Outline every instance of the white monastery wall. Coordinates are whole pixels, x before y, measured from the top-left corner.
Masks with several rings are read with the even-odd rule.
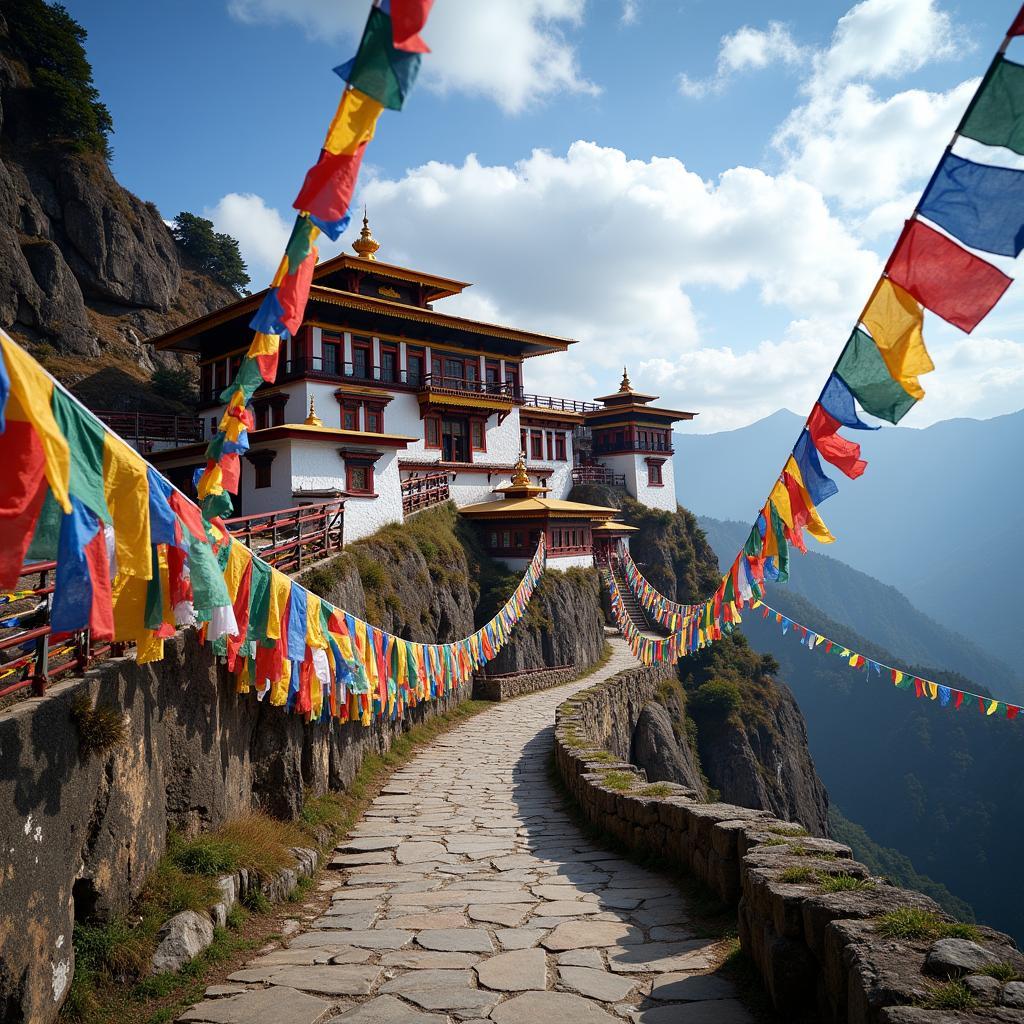
[[[255,479],[255,466],[243,456],[240,460],[240,484],[239,493],[243,500],[241,514],[248,515],[273,511],[291,507],[295,504],[292,495],[292,474],[290,445],[286,442],[280,442],[271,445],[257,446],[256,451],[264,447],[273,449],[277,453],[271,465],[271,487],[257,489],[254,487]]]

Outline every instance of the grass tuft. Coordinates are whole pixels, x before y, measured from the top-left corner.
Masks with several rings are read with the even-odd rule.
[[[648,797],[667,797],[673,792],[673,788],[669,783],[660,782],[647,785],[638,791],[638,795]]]
[[[786,869],[779,875],[779,880],[785,883],[794,884],[800,884],[812,882],[817,879],[817,873],[810,867],[799,866]]]
[[[619,791],[628,791],[634,788],[638,780],[635,774],[627,771],[615,770],[611,770],[603,773],[601,781],[607,787]]]
[[[923,1005],[928,1008],[935,1009],[962,1010],[970,1010],[978,1006],[978,1000],[962,981],[950,981],[938,987],[925,1001]]]
[[[956,922],[947,922],[933,912],[911,907],[903,907],[888,913],[879,918],[875,929],[886,938],[911,940],[920,939],[961,938],[977,941],[981,938],[979,929],[972,925]]]
[[[833,875],[825,875],[819,878],[819,886],[826,892],[856,891],[874,888],[876,883],[870,878],[862,878],[844,873]]]
[[[127,735],[127,722],[123,711],[111,705],[103,704],[94,704],[84,687],[75,694],[71,704],[70,715],[78,730],[80,750],[85,755],[92,753],[98,754],[103,753],[125,742]]]
[[[1000,963],[989,964],[975,970],[971,973],[992,977],[1005,984],[1011,981],[1020,980],[1020,975],[1016,968],[1011,964],[1007,962],[998,962]]]

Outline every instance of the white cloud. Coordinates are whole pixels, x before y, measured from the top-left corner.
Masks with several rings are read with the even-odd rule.
[[[636,23],[639,13],[640,0],[622,0],[622,5],[621,22],[625,25],[631,25]]]
[[[759,70],[775,63],[793,67],[803,64],[807,58],[807,50],[796,43],[785,24],[772,21],[766,31],[745,25],[735,32],[722,37],[714,76],[704,79],[695,79],[684,73],[679,76],[677,85],[681,93],[692,98],[700,98],[711,93],[720,93],[736,73],[752,69]]]
[[[457,91],[489,98],[508,113],[517,114],[533,103],[559,92],[595,94],[600,90],[581,73],[574,46],[566,39],[565,30],[581,25],[585,0],[444,0],[435,5],[424,36],[434,53],[424,61],[420,81],[439,92]],[[247,22],[295,22],[313,37],[343,38],[354,44],[365,20],[365,6],[334,0],[227,0],[230,15]]]

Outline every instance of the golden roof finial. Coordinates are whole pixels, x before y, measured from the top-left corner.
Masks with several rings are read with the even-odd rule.
[[[530,481],[526,466],[526,452],[520,452],[519,457],[513,469],[512,486],[530,486]]]
[[[322,427],[323,423],[316,413],[315,406],[315,401],[312,394],[310,398],[309,412],[304,422],[306,426]]]
[[[632,390],[631,382],[628,376],[627,368],[624,365],[622,380],[619,387],[620,392],[628,392]]]
[[[360,237],[352,243],[352,247],[359,257],[368,260],[375,260],[375,253],[380,247],[380,243],[374,239],[368,225],[368,220],[366,208],[364,208],[363,226],[360,233]]]

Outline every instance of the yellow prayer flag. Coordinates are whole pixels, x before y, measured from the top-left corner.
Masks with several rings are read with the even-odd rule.
[[[781,519],[791,531],[793,527],[793,514],[789,494],[782,479],[778,479],[769,495],[769,501],[773,504]]]
[[[250,564],[252,555],[240,542],[232,541],[228,554],[227,562],[224,571],[224,577],[229,597],[233,604],[237,596],[246,567]]]
[[[103,468],[104,494],[111,515],[115,538],[115,548],[118,573],[148,579],[152,577],[151,540],[149,506],[149,488],[146,464],[136,453],[108,431],[104,436]]]
[[[986,715],[992,715],[997,711],[999,704],[999,700],[992,700],[988,706],[986,711]]]
[[[925,396],[917,378],[918,375],[932,371],[934,366],[925,346],[922,337],[923,309],[912,296],[887,278],[883,278],[863,315],[862,321],[874,340],[892,376],[910,395],[919,400]]]
[[[267,631],[268,639],[280,640],[282,635],[281,631],[282,617],[290,599],[291,580],[277,570],[272,569]]]
[[[253,358],[263,355],[270,355],[278,351],[280,343],[280,336],[275,334],[271,334],[256,332],[251,343],[247,353],[248,357]]]
[[[119,642],[137,641],[146,634],[145,619],[145,611],[148,581],[140,576],[119,572],[112,584],[112,599],[114,618],[114,639]]]
[[[311,649],[325,649],[328,645],[327,640],[323,633],[321,623],[321,600],[319,596],[311,592],[307,592],[307,619],[306,640],[307,646]]]
[[[895,670],[893,679],[894,685],[898,685],[902,681],[904,677],[904,673],[899,670]]]
[[[927,683],[927,687],[930,699],[934,700],[938,698],[938,686],[935,682],[929,681]]]
[[[789,475],[796,484],[810,517],[804,528],[807,532],[819,542],[824,544],[833,543],[835,539],[819,515],[803,480],[799,465],[791,454],[784,468],[784,473]]]
[[[60,430],[52,411],[53,382],[40,366],[0,329],[0,346],[10,382],[10,390],[6,412],[10,419],[30,423],[41,443],[45,460],[45,474],[54,498],[65,513],[71,513],[71,505],[69,496],[70,452],[67,442]]]
[[[377,120],[383,109],[383,105],[356,89],[349,89],[344,92],[334,117],[330,125],[322,148],[333,154],[354,154],[360,146],[373,138]]]

